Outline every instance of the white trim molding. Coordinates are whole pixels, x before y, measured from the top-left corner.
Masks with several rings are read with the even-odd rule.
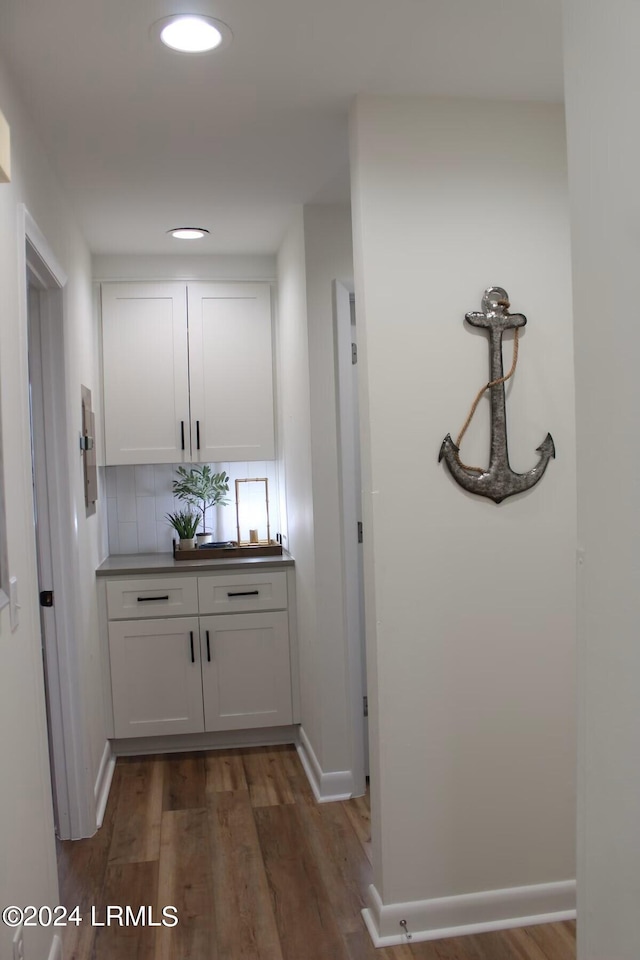
[[[517,887],[435,899],[384,905],[375,886],[369,886],[367,899],[369,906],[361,912],[375,947],[395,946],[408,942],[404,930],[411,935],[411,943],[574,919],[576,915],[576,880]]]
[[[172,734],[139,738],[115,739],[111,741],[111,747],[116,757],[125,756],[138,756],[169,753],[238,748],[242,747],[277,746],[285,744],[297,744],[297,729],[295,725],[284,725],[279,727],[257,728],[190,734]]]
[[[299,757],[317,802],[321,803],[348,800],[354,795],[354,778],[351,770],[327,772],[323,771],[312,746],[303,728],[300,726],[297,748]]]
[[[103,752],[98,773],[94,787],[94,794],[96,813],[96,825],[98,830],[102,826],[104,815],[108,800],[116,762],[116,758],[112,751],[110,742],[107,739]]]
[[[48,956],[48,960],[63,960],[62,942],[58,935],[54,935],[52,939],[50,950]]]
[[[46,277],[48,275],[53,279],[57,287],[62,288],[66,285],[68,278],[66,273],[60,264],[47,240],[24,204],[20,204],[18,210],[23,222],[23,229],[20,233],[19,242],[25,237],[36,252],[42,266],[45,276],[41,275],[36,264],[29,264],[43,282],[43,287],[51,287]]]

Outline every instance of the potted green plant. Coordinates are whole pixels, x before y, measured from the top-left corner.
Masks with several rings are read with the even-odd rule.
[[[199,514],[188,510],[166,514],[166,518],[169,523],[177,533],[179,537],[179,550],[191,549],[195,549],[196,545],[196,533],[200,518]]]
[[[188,470],[180,465],[177,469],[178,479],[173,481],[173,490],[174,496],[197,509],[202,517],[202,533],[197,535],[200,542],[210,542],[214,536],[206,531],[206,512],[208,508],[219,504],[224,505],[230,502],[225,496],[229,491],[229,478],[225,471],[214,473],[208,463],[198,467],[193,467]]]

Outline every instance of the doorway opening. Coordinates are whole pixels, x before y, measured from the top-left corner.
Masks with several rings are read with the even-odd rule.
[[[46,240],[25,207],[21,207],[24,242],[24,259],[21,263],[21,328],[25,331],[29,368],[35,552],[37,560],[38,588],[41,598],[41,634],[54,814],[57,836],[62,839],[92,836],[96,829],[95,804],[92,786],[87,783],[86,741],[83,729],[82,688],[78,650],[78,600],[76,592],[78,558],[69,453],[71,449],[66,411],[64,313],[64,288],[67,278]]]
[[[351,750],[353,762],[354,795],[358,796],[365,792],[369,769],[368,721],[364,606],[363,533],[361,498],[361,481],[355,297],[347,284],[336,280],[334,284],[334,334],[336,369],[336,395],[338,434],[338,460],[341,520],[341,546],[344,576],[345,618],[347,645],[347,665],[351,714]]]

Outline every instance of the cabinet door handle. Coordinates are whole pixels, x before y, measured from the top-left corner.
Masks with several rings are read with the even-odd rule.
[[[190,640],[191,662],[195,664],[194,643],[194,636],[193,631],[190,631]]]
[[[205,633],[206,637],[207,657],[207,661],[211,663],[210,641],[210,634],[209,630],[206,630]]]
[[[185,439],[184,420],[182,420],[181,423],[181,448],[184,452],[185,448]]]
[[[200,421],[196,419],[196,444],[197,450],[200,450]]]
[[[164,596],[141,597],[137,597],[137,602],[163,601],[169,601],[169,595],[162,595]]]
[[[255,596],[259,596],[259,590],[256,589],[251,591],[231,592],[227,592],[227,596],[230,598],[232,597]]]

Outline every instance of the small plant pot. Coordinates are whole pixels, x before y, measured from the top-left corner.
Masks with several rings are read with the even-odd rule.
[[[196,537],[188,539],[180,539],[179,544],[179,548],[181,551],[186,550],[196,550]]]
[[[213,540],[213,534],[209,532],[205,533],[199,533],[196,535],[196,539],[198,547],[202,546],[202,545],[211,543]]]

